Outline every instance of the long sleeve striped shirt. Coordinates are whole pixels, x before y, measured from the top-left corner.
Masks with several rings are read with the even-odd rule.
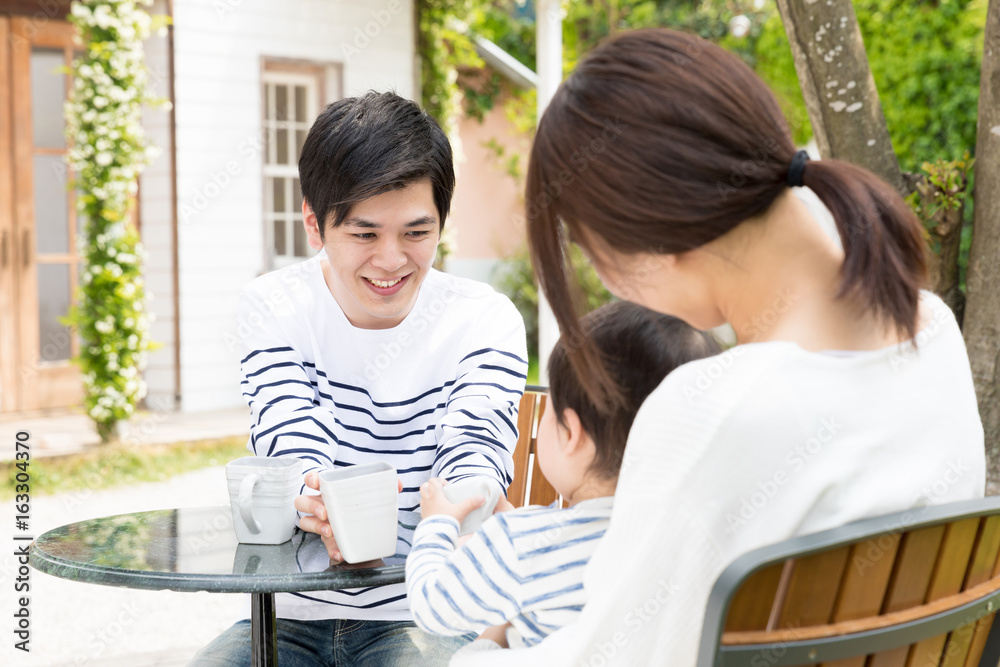
[[[242,349],[242,392],[251,409],[252,425],[248,448],[257,456],[293,456],[303,459],[305,473],[383,460],[395,467],[404,487],[400,495],[397,555],[408,554],[419,515],[419,485],[434,475],[453,480],[482,474],[506,488],[513,472],[512,453],[517,437],[517,405],[524,388],[527,367],[524,322],[511,302],[488,286],[431,270],[422,285],[413,309],[397,327],[381,330],[360,329],[351,325],[330,292],[321,273],[321,253],[302,263],[259,277],[243,290],[237,331]],[[278,617],[311,620],[334,618],[400,620],[410,619],[403,584],[378,588],[276,595]]]
[[[575,621],[585,602],[583,583],[584,569],[610,522],[613,497],[602,497],[579,502],[571,507],[528,507],[494,515],[460,548],[456,548],[459,523],[448,515],[435,515],[421,522],[414,536],[414,543],[406,564],[406,584],[414,620],[423,630],[440,635],[458,635],[511,621],[507,639],[512,648],[533,646],[550,633]]]

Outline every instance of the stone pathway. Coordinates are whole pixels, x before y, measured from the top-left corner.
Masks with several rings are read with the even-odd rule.
[[[238,619],[249,615],[249,595],[136,590],[77,583],[30,570],[30,592],[15,593],[18,565],[11,537],[14,511],[12,500],[0,503],[1,534],[5,539],[0,548],[0,631],[0,665],[22,667],[78,667],[87,665],[105,667],[185,666],[194,653]],[[121,513],[178,507],[228,504],[224,467],[218,466],[180,475],[165,481],[97,491],[86,490],[31,498],[31,535],[35,536],[65,523]],[[21,595],[30,597],[30,654],[15,649],[11,621]]]

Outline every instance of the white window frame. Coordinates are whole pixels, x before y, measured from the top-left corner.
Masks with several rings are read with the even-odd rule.
[[[262,124],[265,148],[263,156],[264,219],[266,251],[271,269],[277,269],[299,262],[313,254],[312,250],[307,247],[304,254],[295,255],[295,227],[302,228],[303,222],[301,210],[294,210],[294,181],[299,178],[296,130],[308,131],[320,109],[323,80],[311,67],[303,67],[301,71],[291,71],[286,67],[268,69],[266,63],[262,75]],[[290,119],[277,119],[274,85],[288,86],[289,92],[287,102]],[[273,178],[286,178],[284,214],[275,214]],[[294,89],[297,85],[305,87],[307,111],[304,121],[295,121],[295,100]],[[289,164],[277,164],[277,129],[288,129],[287,135]],[[279,255],[276,250],[275,223],[278,219],[285,220],[285,253]]]

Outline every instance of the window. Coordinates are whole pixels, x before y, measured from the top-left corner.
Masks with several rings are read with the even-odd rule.
[[[269,250],[271,268],[281,268],[312,255],[303,226],[302,199],[297,166],[303,143],[320,107],[323,68],[313,66],[284,64],[276,65],[266,64],[263,74],[264,186],[264,217],[266,246]]]

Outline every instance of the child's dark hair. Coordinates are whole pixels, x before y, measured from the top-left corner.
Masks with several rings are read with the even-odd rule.
[[[713,337],[670,315],[661,314],[631,302],[618,301],[599,308],[582,318],[580,325],[585,335],[593,341],[606,367],[624,394],[623,404],[598,406],[593,403],[574,365],[570,363],[565,339],[560,338],[552,351],[548,364],[550,409],[555,409],[558,421],[564,425],[563,411],[569,407],[578,414],[583,429],[595,443],[596,453],[591,469],[604,479],[616,478],[619,472],[628,435],[639,407],[668,374],[683,363],[717,354],[721,349]]]
[[[390,92],[380,93],[372,91],[360,97],[342,99],[327,106],[313,124],[303,145],[299,166],[302,195],[317,216],[321,238],[327,225],[335,227],[343,223],[353,205],[368,198],[426,179],[430,181],[442,230],[449,211],[455,184],[452,150],[446,135],[434,119],[413,102]]]

